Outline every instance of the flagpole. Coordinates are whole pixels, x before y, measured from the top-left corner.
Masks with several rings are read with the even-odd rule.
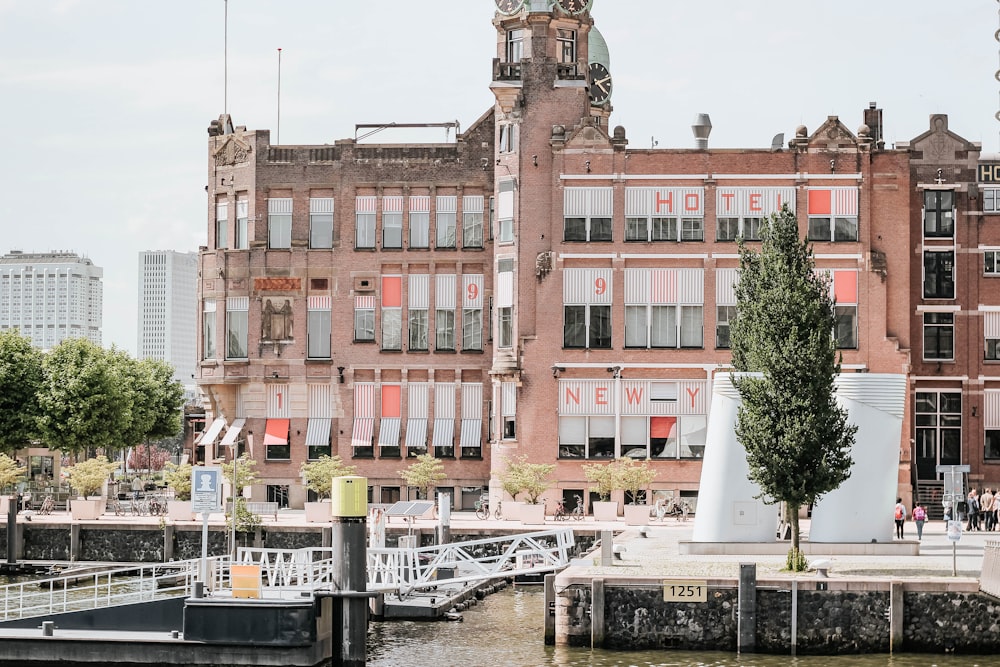
[[[228,0],[224,0],[224,113],[228,114]]]
[[[276,140],[275,144],[280,145],[280,103],[281,81],[281,53],[282,49],[280,47],[277,49],[278,55],[277,89],[277,117]]]

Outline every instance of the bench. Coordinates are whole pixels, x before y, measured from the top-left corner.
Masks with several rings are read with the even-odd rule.
[[[262,502],[246,501],[244,504],[247,510],[252,513],[261,516],[270,515],[276,522],[278,513],[279,505],[277,502]],[[232,502],[226,504],[226,514],[232,514]]]

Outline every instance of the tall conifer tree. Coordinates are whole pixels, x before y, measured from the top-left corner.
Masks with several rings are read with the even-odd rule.
[[[746,450],[751,479],[759,485],[766,497],[786,504],[791,526],[792,547],[789,556],[790,569],[802,569],[798,510],[836,488],[850,476],[851,455],[856,426],[848,424],[846,411],[839,407],[835,398],[834,380],[841,370],[834,332],[836,321],[828,277],[816,272],[811,245],[799,237],[797,217],[786,206],[761,229],[761,247],[758,253],[739,242],[740,261],[736,318],[731,323],[732,364],[736,372],[753,374],[733,377],[742,399],[735,435]]]

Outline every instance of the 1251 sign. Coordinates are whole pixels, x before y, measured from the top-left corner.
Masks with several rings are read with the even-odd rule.
[[[679,580],[663,580],[664,602],[707,602],[707,581]]]

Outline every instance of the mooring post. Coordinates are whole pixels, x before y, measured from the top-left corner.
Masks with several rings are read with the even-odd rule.
[[[605,583],[603,579],[592,579],[591,602],[591,649],[603,648],[605,637]]]
[[[334,590],[344,593],[364,593],[367,589],[367,532],[366,527],[367,505],[367,479],[363,477],[350,476],[333,478],[331,510],[332,514],[332,553],[335,561],[339,561],[339,568],[335,567],[332,574]],[[333,640],[335,664],[351,667],[363,667],[366,663],[366,649],[368,601],[363,595],[345,595],[340,601],[339,609],[333,615]]]
[[[545,574],[544,579],[543,593],[544,599],[544,641],[545,645],[555,645],[555,628],[556,606],[554,583],[556,574]]]
[[[439,521],[437,527],[437,541],[438,545],[447,544],[451,542],[450,516],[451,502],[451,494],[446,492],[438,492],[438,511]]]
[[[890,585],[890,608],[889,612],[890,632],[890,653],[898,652],[903,650],[904,638],[904,602],[903,585],[901,581],[892,581]]]
[[[738,628],[737,649],[739,653],[746,652],[755,652],[756,638],[756,563],[741,563],[738,593]]]
[[[21,501],[21,494],[17,495],[9,499],[7,523],[7,561],[8,565],[12,566],[16,564],[17,556],[17,521],[18,507]]]
[[[614,564],[613,543],[613,530],[601,530],[601,567],[609,567]]]
[[[793,578],[791,586],[791,626],[790,630],[791,640],[791,655],[795,658],[797,647],[797,635],[798,591],[798,581]]]

